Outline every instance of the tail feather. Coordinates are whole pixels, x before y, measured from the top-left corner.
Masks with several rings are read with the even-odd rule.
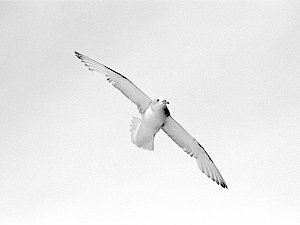
[[[146,143],[141,146],[141,148],[144,148],[142,149],[153,151],[154,149],[154,137],[152,137],[149,142]]]
[[[130,132],[135,133],[133,132],[137,131],[140,125],[141,121],[142,120],[138,118],[133,116],[130,126],[131,128],[130,127]]]
[[[139,128],[141,124],[141,119],[138,118],[133,116],[130,126],[131,137],[132,143],[136,145],[138,147],[144,149],[153,151],[154,149],[154,136],[143,136],[143,133],[142,136],[143,137],[141,140],[141,136],[140,132],[138,135]]]

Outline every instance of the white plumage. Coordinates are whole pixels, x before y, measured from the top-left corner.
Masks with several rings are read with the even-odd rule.
[[[172,118],[167,107],[168,102],[162,97],[156,98],[152,100],[143,92],[137,87],[127,78],[121,74],[94,60],[75,51],[75,55],[87,66],[89,70],[99,72],[105,75],[110,83],[119,90],[138,107],[139,112],[142,116],[142,118],[133,117],[130,130],[132,142],[137,146],[149,150],[154,150],[154,138],[156,133],[161,129],[180,147],[188,154],[196,159],[199,169],[214,181],[219,184],[224,188],[227,188],[225,181],[217,168],[203,147],[178,123]]]

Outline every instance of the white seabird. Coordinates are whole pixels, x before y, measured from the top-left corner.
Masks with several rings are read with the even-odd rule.
[[[168,103],[164,97],[159,97],[152,100],[129,80],[128,78],[104,65],[86,56],[75,51],[75,55],[87,66],[89,70],[99,72],[105,75],[110,83],[119,90],[138,107],[139,112],[142,116],[142,118],[133,117],[131,124],[131,138],[133,143],[138,147],[149,150],[154,150],[154,138],[157,132],[161,129],[180,147],[188,154],[196,159],[199,169],[214,181],[219,184],[224,188],[228,188],[221,174],[203,147],[178,123],[172,118],[167,107]]]

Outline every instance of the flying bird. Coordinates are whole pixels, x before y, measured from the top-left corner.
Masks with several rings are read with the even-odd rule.
[[[164,97],[159,97],[152,99],[150,98],[126,77],[112,69],[82,54],[75,51],[75,55],[87,66],[89,70],[98,72],[105,75],[109,83],[110,83],[121,92],[136,105],[142,117],[141,118],[133,117],[131,123],[131,140],[137,147],[148,150],[154,150],[154,138],[157,132],[161,129],[180,147],[188,154],[196,159],[199,169],[215,182],[224,188],[228,188],[224,179],[212,160],[203,147],[199,144],[197,140],[193,137],[177,122],[172,118],[166,104],[169,104]]]

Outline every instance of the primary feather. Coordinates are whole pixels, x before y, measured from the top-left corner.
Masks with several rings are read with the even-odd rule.
[[[162,128],[163,131],[180,147],[188,154],[196,159],[199,169],[214,181],[218,184],[225,188],[227,188],[225,181],[217,168],[210,157],[202,146],[198,142],[195,138],[194,138],[178,123],[170,116],[166,118],[166,119]]]
[[[149,106],[151,104],[152,100],[144,93],[137,87],[127,78],[121,74],[98,62],[82,54],[75,51],[75,55],[92,71],[96,71],[101,73],[105,75],[106,76],[108,81],[116,88],[120,90],[123,94],[135,104],[136,104],[141,115],[142,114],[143,114]]]

